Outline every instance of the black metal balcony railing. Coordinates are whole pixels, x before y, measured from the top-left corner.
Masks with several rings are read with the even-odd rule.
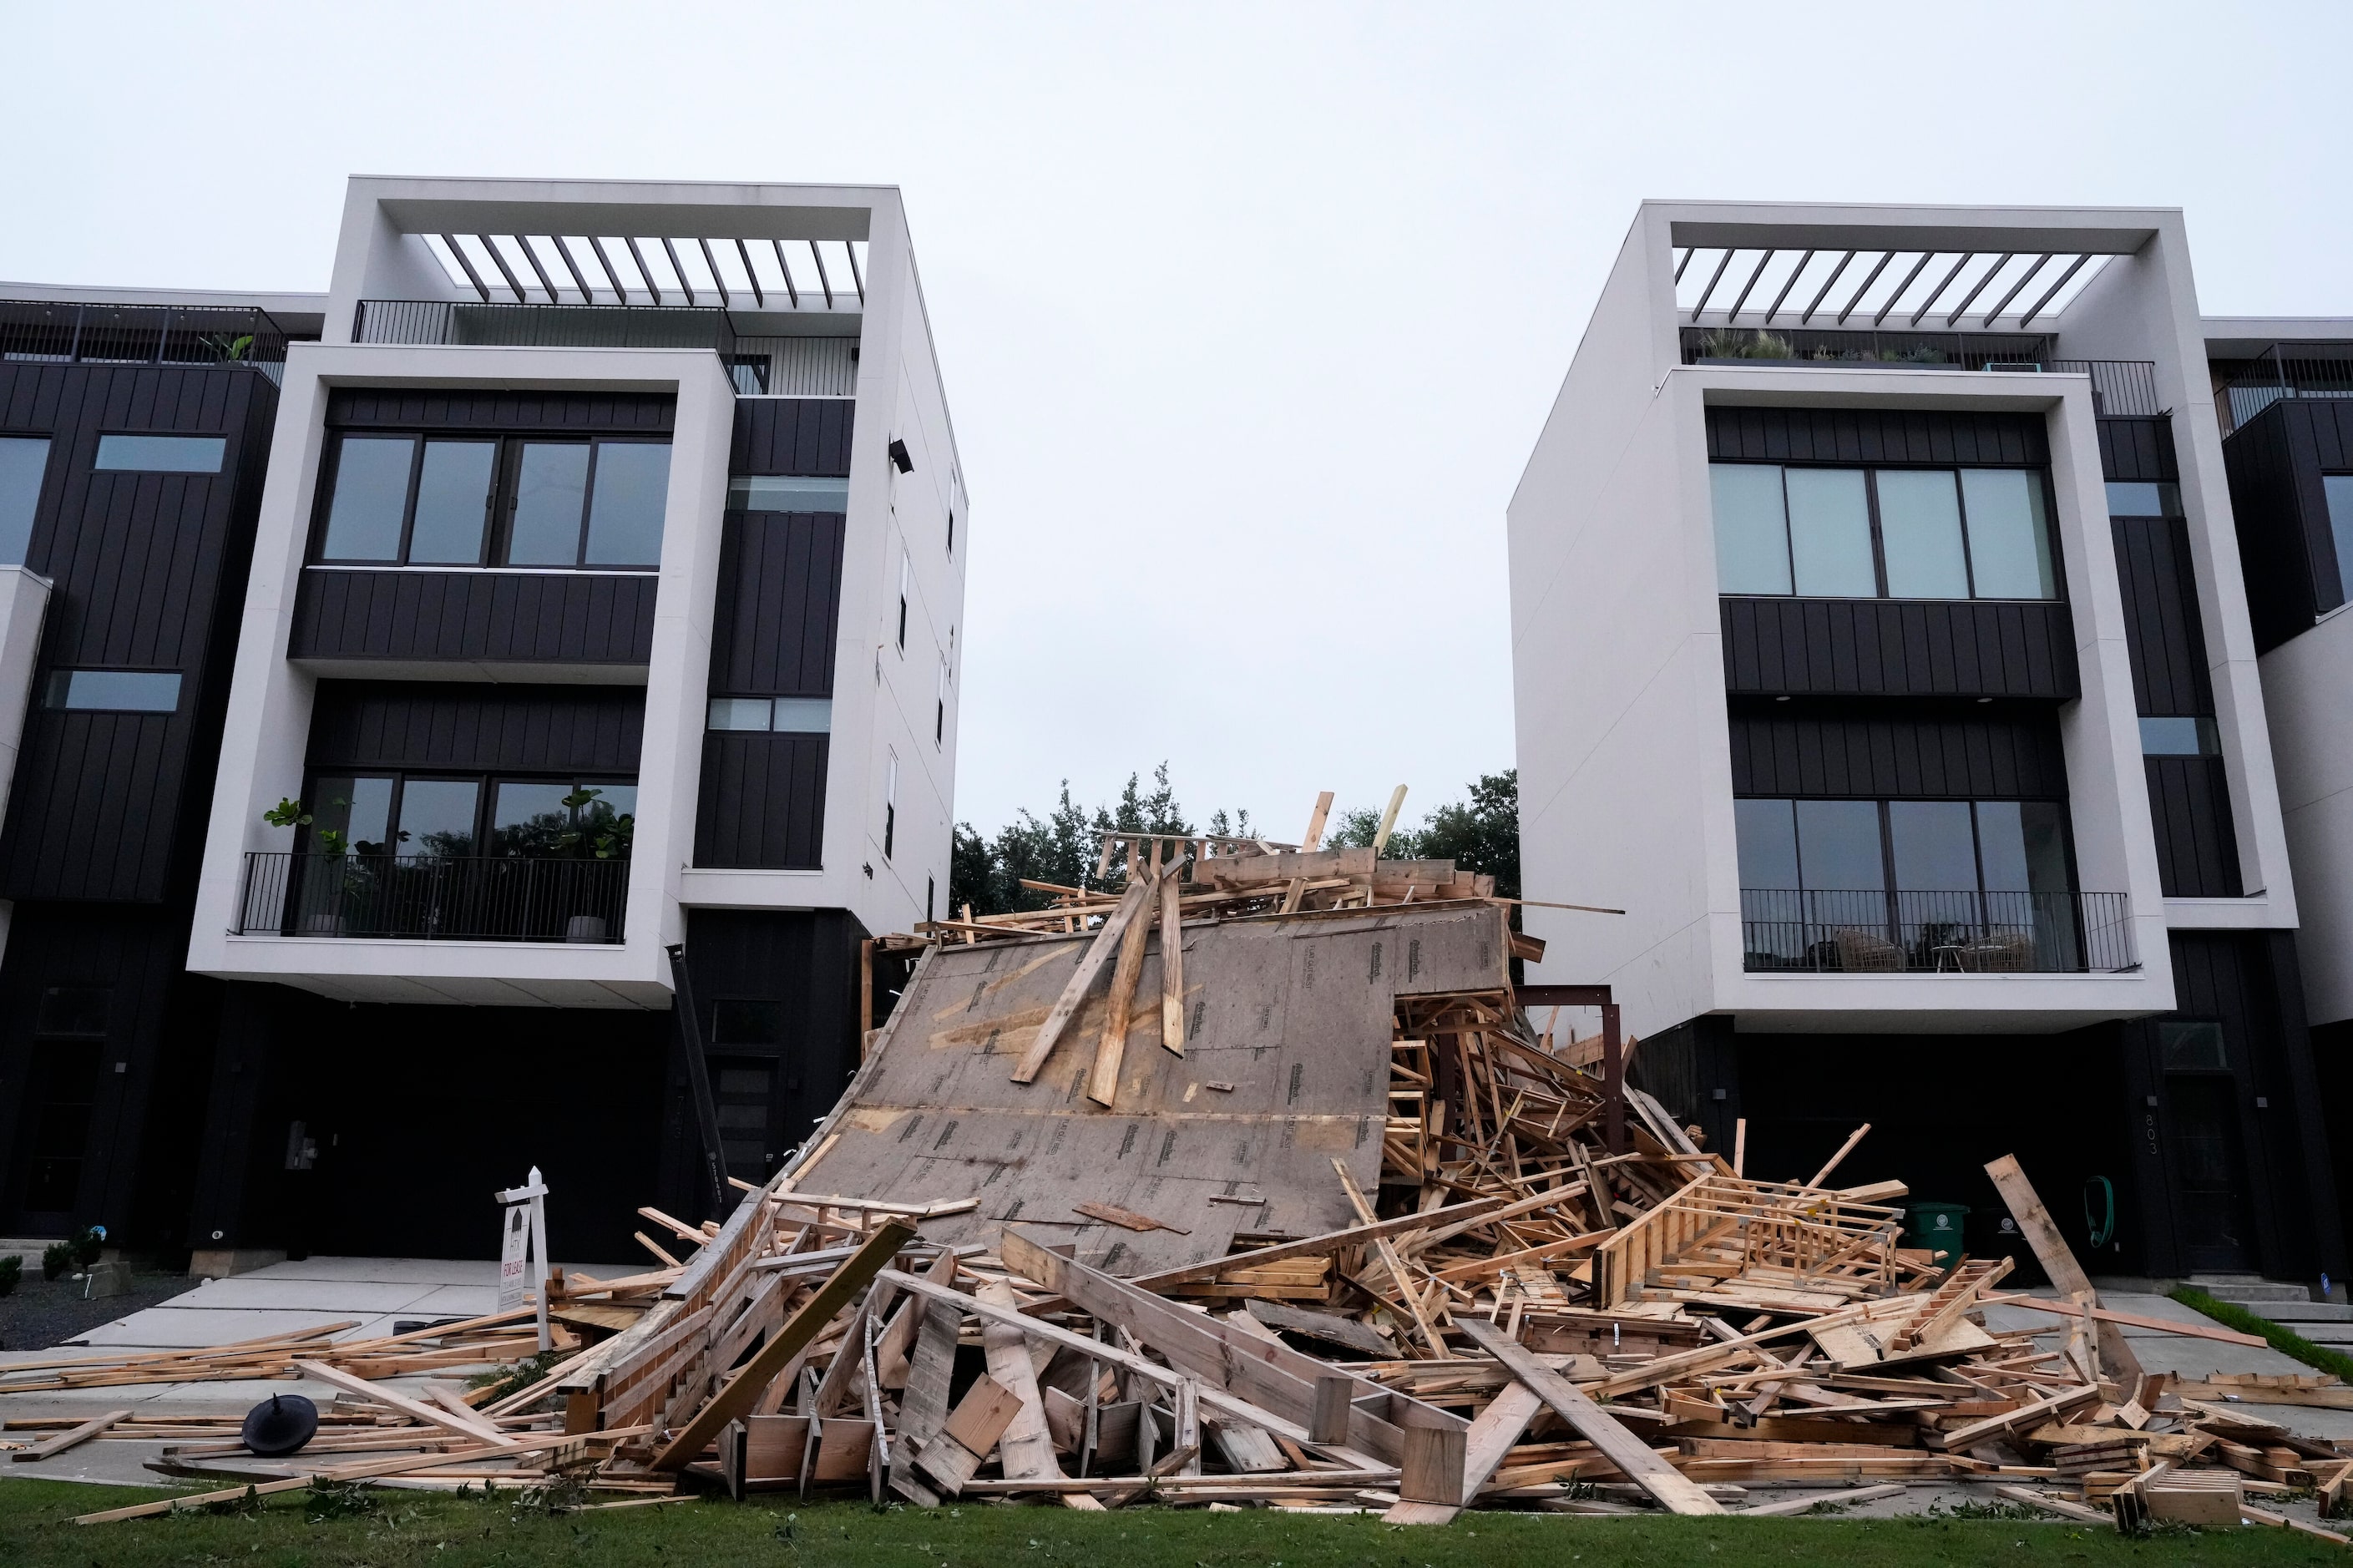
[[[396,938],[618,943],[624,940],[629,861],[510,857],[470,858],[267,852],[249,852],[237,933],[337,938]]]
[[[2274,345],[2253,366],[2217,388],[2214,396],[2221,432],[2226,437],[2273,404],[2286,398],[2353,399],[2353,343],[2312,342],[2292,345],[2292,352],[2283,353],[2281,345]]]
[[[457,345],[525,347],[650,348],[711,349],[732,361],[737,353],[736,334],[728,310],[715,306],[586,305],[362,300],[357,306],[353,340],[364,344]]]
[[[2136,967],[2125,895],[2120,893],[1995,891],[1807,891],[1746,888],[1741,892],[1746,970],[1757,971],[1972,973],[2111,973]]]
[[[275,379],[282,376],[288,338],[284,329],[264,310],[248,308],[19,301],[0,301],[0,360],[35,363],[249,366]]]
[[[2096,415],[2154,416],[2163,412],[2157,396],[2154,362],[2063,359],[2052,356],[2053,342],[2048,335],[1683,326],[1680,331],[1684,363],[1776,363],[1814,368],[1962,369],[1970,371],[2081,373],[2091,376]]]

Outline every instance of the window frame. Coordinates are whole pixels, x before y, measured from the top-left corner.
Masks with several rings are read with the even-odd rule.
[[[327,778],[389,779],[391,790],[386,807],[386,830],[390,836],[384,849],[370,854],[397,858],[424,853],[403,846],[397,836],[406,785],[412,782],[469,783],[476,785],[471,855],[458,858],[507,858],[489,850],[495,827],[497,790],[501,784],[565,784],[567,794],[579,788],[622,784],[641,788],[638,776],[604,772],[554,773],[527,770],[491,769],[475,772],[426,766],[414,768],[350,764],[307,767],[302,802],[314,815],[321,804],[321,783]],[[314,827],[299,826],[293,851],[299,855],[325,853],[314,847]],[[347,847],[346,854],[362,853]]]
[[[2064,604],[2069,601],[2063,552],[2058,537],[2055,489],[2048,465],[1979,463],[1884,463],[1868,464],[1710,458],[1709,468],[1772,468],[1781,472],[1781,540],[1792,590],[1786,594],[1722,589],[1719,563],[1718,592],[1722,597],[1787,599],[1833,599],[1844,603],[1863,602],[1856,596],[1808,594],[1799,590],[1793,520],[1790,513],[1787,474],[1793,469],[1862,472],[1868,514],[1875,591],[1871,601],[1895,604],[1910,603]],[[1963,567],[1968,592],[1963,598],[1926,598],[1891,595],[1878,475],[1883,471],[1943,473],[1951,477],[1961,538]],[[1975,547],[1962,472],[1976,469],[2025,473],[2035,478],[2040,490],[2044,543],[2049,552],[2052,582],[2050,596],[2034,598],[1982,595],[1978,593]],[[1710,523],[1714,526],[1712,485]]]
[[[1965,804],[1970,808],[1971,845],[1978,896],[2013,892],[2032,892],[2038,889],[1993,888],[1987,885],[1985,849],[1978,808],[1986,805],[2052,805],[2058,810],[2067,893],[2081,893],[2071,812],[2067,799],[2054,796],[1892,796],[1764,795],[1738,795],[1735,799],[1794,803],[1815,800],[1863,800],[1876,805],[1883,886],[1879,890],[1889,894],[1931,890],[1905,888],[1896,876],[1894,838],[1890,806],[1896,804],[1929,803]],[[1765,889],[1742,890],[1807,892],[1854,890],[1810,889],[1804,885],[1803,850],[1799,846],[1796,860],[1799,886],[1792,889]]]
[[[444,572],[480,571],[652,575],[660,570],[659,559],[645,563],[590,563],[586,559],[604,446],[631,445],[675,447],[673,433],[624,434],[495,431],[480,432],[448,427],[404,428],[350,427],[330,430],[330,448],[320,467],[306,565],[342,570]],[[353,440],[406,440],[410,447],[396,553],[390,560],[331,556],[326,552],[327,534],[346,442]],[[430,442],[492,447],[494,450],[480,547],[472,563],[411,561],[426,448]],[[589,454],[570,564],[515,563],[510,559],[524,449],[534,445],[586,447]],[[662,535],[666,544],[668,519],[665,507]]]
[[[46,671],[38,706],[49,712],[132,715],[170,718],[180,714],[187,689],[185,670],[150,667],[89,666],[77,664],[54,666]],[[84,673],[105,675],[169,676],[174,682],[173,704],[169,708],[86,707],[58,700],[60,679]]]

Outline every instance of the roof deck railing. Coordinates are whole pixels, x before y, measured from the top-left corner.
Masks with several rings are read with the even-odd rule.
[[[0,300],[0,360],[35,363],[146,365],[235,365],[259,369],[274,380],[282,376],[288,333],[266,310],[249,307],[164,305]]]
[[[2222,435],[2227,437],[2276,402],[2290,399],[2353,399],[2353,342],[2312,342],[2288,345],[2274,344],[2248,369],[2216,389],[2215,404]]]
[[[2154,416],[2164,413],[2157,396],[2154,362],[2065,359],[2053,355],[2054,340],[2047,334],[1686,326],[1680,329],[1682,353],[1685,364],[1777,364],[1821,369],[1918,369],[2005,373],[2067,372],[2090,375],[2097,415]]]

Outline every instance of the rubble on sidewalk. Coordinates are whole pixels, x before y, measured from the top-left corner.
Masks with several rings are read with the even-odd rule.
[[[311,1333],[211,1351],[59,1360],[0,1368],[0,1392],[299,1374],[336,1389],[319,1436],[290,1460],[252,1457],[226,1421],[9,1424],[10,1436],[173,1437],[159,1470],[269,1492],[329,1480],[564,1495],[857,1491],[876,1500],[1023,1500],[1091,1511],[1137,1504],[1381,1511],[1390,1521],[1443,1523],[1467,1506],[1572,1512],[1785,1513],[1919,1483],[1975,1483],[2075,1518],[2284,1522],[2251,1502],[2314,1488],[2335,1512],[2353,1457],[2228,1405],[2230,1382],[2142,1373],[2119,1328],[2144,1321],[2103,1308],[2013,1161],[1989,1168],[2062,1300],[2003,1294],[2009,1259],[1952,1261],[1901,1246],[1903,1185],[1831,1186],[1844,1150],[1807,1183],[1756,1181],[1623,1079],[1617,1035],[1557,1042],[1530,1018],[1508,965],[1536,954],[1487,881],[1451,864],[1231,839],[1106,835],[1102,869],[1124,863],[1117,897],[1058,888],[1043,911],[942,921],[877,946],[916,960],[854,1083],[786,1170],[706,1226],[645,1209],[664,1268],[623,1279],[550,1279],[551,1363],[503,1384],[396,1392],[382,1380],[518,1359],[535,1348],[531,1309],[355,1344]],[[1989,1305],[2034,1309],[2060,1326],[2012,1331],[1986,1326]],[[2299,1379],[2282,1403],[2353,1404],[2353,1389]],[[2248,1344],[2231,1330],[2148,1320],[2167,1331]],[[1818,1489],[1763,1503],[1749,1488]]]

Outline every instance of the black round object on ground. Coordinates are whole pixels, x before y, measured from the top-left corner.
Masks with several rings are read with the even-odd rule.
[[[291,1454],[303,1447],[319,1430],[319,1413],[312,1400],[298,1394],[273,1394],[269,1399],[255,1405],[248,1413],[241,1427],[244,1445],[258,1456],[275,1458]]]

